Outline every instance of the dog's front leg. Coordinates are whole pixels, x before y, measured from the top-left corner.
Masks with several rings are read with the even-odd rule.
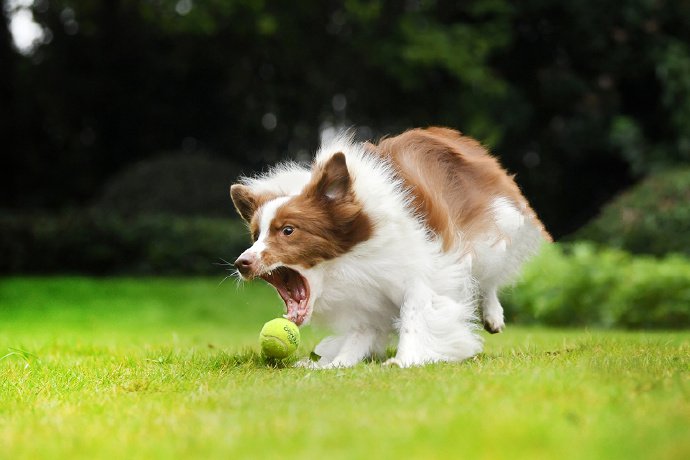
[[[424,343],[425,339],[429,334],[425,325],[425,311],[430,311],[432,307],[433,290],[421,282],[415,282],[406,290],[400,310],[399,329],[399,340],[396,356],[386,361],[384,365],[396,365],[402,367],[407,367],[439,360]]]
[[[324,369],[350,367],[355,365],[364,359],[375,354],[379,354],[385,350],[385,344],[381,338],[386,336],[373,328],[362,327],[353,329],[342,335],[338,336],[328,337],[318,344],[314,351],[321,357],[318,361],[310,363],[310,367]]]
[[[458,361],[471,357],[482,350],[481,340],[474,332],[476,325],[473,299],[469,298],[462,302],[457,302],[449,297],[437,295],[425,284],[419,281],[411,282],[406,290],[400,310],[398,350],[395,357],[389,360],[385,364],[406,367],[441,361]]]

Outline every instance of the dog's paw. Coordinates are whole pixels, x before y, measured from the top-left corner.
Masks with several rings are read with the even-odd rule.
[[[485,315],[483,321],[484,327],[487,332],[494,334],[499,333],[503,331],[505,327],[504,319],[502,315]]]
[[[387,359],[382,365],[384,366],[391,367],[406,368],[420,366],[434,362],[434,360],[415,360],[405,359],[397,357]]]
[[[381,364],[384,366],[389,367],[401,367],[399,368],[405,367],[401,361],[399,359],[395,358],[390,358]]]
[[[314,361],[309,358],[305,358],[301,360],[300,360],[293,364],[293,367],[299,368],[314,369],[320,369],[321,367],[319,365],[317,361]]]
[[[320,369],[341,369],[353,367],[357,365],[360,361],[353,360],[341,359],[337,358],[332,361],[324,364],[325,365],[320,366]]]
[[[352,362],[339,360],[329,361],[322,358],[318,361],[314,361],[308,358],[305,358],[295,363],[293,367],[298,367],[310,369],[320,370],[337,369],[341,369],[351,367],[358,363]]]

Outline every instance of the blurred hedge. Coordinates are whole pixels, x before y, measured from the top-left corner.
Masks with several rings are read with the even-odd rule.
[[[195,218],[163,215],[128,218],[96,211],[81,211],[56,215],[0,215],[0,274],[38,273],[141,274],[189,275],[225,275],[224,267],[216,265],[222,258],[231,261],[248,246],[248,236],[243,222],[231,219]],[[502,298],[508,318],[517,323],[536,323],[557,326],[589,326],[635,328],[690,328],[690,259],[677,255],[660,258],[633,255],[617,249],[601,249],[591,243],[548,244],[525,269],[519,283],[503,293]]]
[[[97,202],[98,208],[124,216],[134,216],[150,214],[166,214],[186,216],[226,217],[234,213],[229,194],[229,188],[234,178],[239,175],[239,168],[231,162],[199,152],[190,153],[172,152],[155,158],[142,161],[126,168],[107,182]]]
[[[223,268],[216,265],[221,259],[232,260],[247,246],[248,238],[244,224],[240,220],[212,218],[195,218],[166,215],[144,216],[128,218],[117,215],[94,211],[79,211],[54,215],[0,215],[0,273],[33,273],[148,274],[224,274]]]
[[[520,323],[538,323],[557,326],[578,326],[589,325],[603,327],[642,328],[690,328],[690,260],[677,255],[659,259],[647,256],[637,256],[615,249],[600,249],[589,243],[577,243],[572,245],[554,245],[545,246],[539,256],[528,265],[517,285],[503,293],[502,299],[507,316]]]
[[[599,216],[574,235],[578,239],[584,239],[637,253],[660,255],[675,252],[690,255],[690,167],[652,175],[616,198],[603,209]]]

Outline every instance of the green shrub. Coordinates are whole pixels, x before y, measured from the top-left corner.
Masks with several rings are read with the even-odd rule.
[[[132,166],[115,176],[104,186],[102,193],[96,204],[99,209],[125,216],[134,216],[150,214],[167,214],[193,216],[225,217],[234,212],[229,195],[229,187],[238,174],[238,168],[230,162],[198,153],[190,154],[174,153],[143,161]]]
[[[637,256],[615,249],[601,249],[589,243],[577,243],[570,245],[549,245],[526,267],[519,282],[502,296],[507,315],[517,322],[565,326],[591,325],[602,327],[643,328],[681,328],[690,327],[690,260],[677,255],[658,259],[647,256]]]
[[[224,267],[216,265],[222,258],[232,260],[246,248],[249,241],[244,223],[234,219],[185,218],[163,215],[128,218],[91,211],[83,211],[56,215],[0,215],[0,274],[37,273],[209,275],[225,276]],[[590,243],[546,245],[535,259],[527,265],[519,282],[503,293],[502,300],[510,320],[520,323],[536,323],[558,326],[585,326],[636,328],[690,328],[690,260],[676,254],[659,259],[648,256],[634,256],[618,249],[601,249]]]
[[[222,258],[233,260],[248,244],[247,232],[243,223],[236,219],[194,218],[165,215],[143,216],[129,218],[92,211],[80,211],[55,215],[0,215],[0,273],[75,273],[109,274],[128,273],[151,274],[223,274],[223,268],[214,264]]]
[[[615,199],[603,209],[599,216],[574,235],[575,238],[589,240],[636,253],[660,255],[675,252],[690,255],[690,167],[651,176]]]

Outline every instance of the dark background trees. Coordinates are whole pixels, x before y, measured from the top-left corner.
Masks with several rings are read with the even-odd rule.
[[[111,179],[140,161],[160,157],[163,152],[217,158],[247,174],[285,157],[304,159],[316,148],[322,128],[358,126],[360,137],[375,137],[417,126],[448,125],[473,136],[490,146],[517,179],[554,235],[569,234],[591,218],[608,198],[652,171],[690,161],[690,3],[677,0],[481,1],[395,1],[125,0],[38,0],[29,6],[45,37],[32,51],[19,52],[12,44],[8,25],[18,4],[6,0],[0,24],[0,131],[3,166],[0,170],[3,212],[52,211],[94,204]],[[225,185],[213,193],[226,195]]]

